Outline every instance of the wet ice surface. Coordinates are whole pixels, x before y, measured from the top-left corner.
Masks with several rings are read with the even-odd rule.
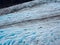
[[[33,8],[26,10],[24,10],[13,13],[1,16],[0,17],[0,45],[60,45],[60,14],[59,16],[60,12],[60,3],[48,3],[50,4],[45,4],[42,6],[33,7]]]

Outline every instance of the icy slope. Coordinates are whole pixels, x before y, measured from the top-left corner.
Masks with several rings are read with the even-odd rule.
[[[0,45],[60,45],[60,3],[56,2],[50,2],[52,3],[49,2],[41,5],[32,6],[34,7],[24,9],[13,13],[6,14],[2,13],[5,15],[1,15],[0,18]],[[37,0],[35,1],[39,2]]]
[[[12,27],[9,27],[9,28],[0,29],[0,45],[60,45],[60,17],[55,17],[55,18],[47,19],[42,21],[41,20],[35,21],[35,22],[34,21],[33,22],[26,22],[26,23],[24,23],[21,25],[18,24],[18,25],[16,25]],[[48,21],[49,20],[49,21]],[[19,25],[19,26],[18,25]]]
[[[32,0],[32,1],[20,4],[13,6],[1,9],[0,10],[0,15],[8,14],[11,13],[16,12],[25,8],[29,8],[33,7],[37,5],[41,5],[47,3],[56,3],[56,2],[60,3],[60,0]]]
[[[32,9],[25,10],[18,12],[9,14],[2,16],[0,16],[0,26],[8,25],[9,24],[16,23],[28,20],[37,19],[45,18],[48,17],[53,16],[60,15],[60,3],[48,3],[50,4],[46,4],[32,8]]]

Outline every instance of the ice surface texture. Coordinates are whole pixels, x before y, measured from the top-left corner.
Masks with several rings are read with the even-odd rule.
[[[37,1],[36,3],[38,4],[34,6],[33,7],[25,8],[26,9],[20,10],[16,12],[10,13],[10,12],[7,12],[8,14],[6,14],[6,12],[3,12],[4,11],[4,9],[2,9],[0,10],[0,14],[4,14],[0,16],[0,45],[60,45],[60,3],[59,3],[59,0],[51,0],[51,1],[49,0],[48,1],[47,0],[44,1],[44,0],[40,0],[40,2],[42,1],[42,2],[45,2],[44,4],[43,3],[41,4],[39,3],[39,0],[38,1],[36,0],[35,1]],[[5,9],[8,9],[11,8],[11,9],[15,9],[15,8],[11,8],[11,7]],[[1,10],[3,10],[1,13]],[[46,3],[45,1],[47,1]],[[56,2],[57,1],[57,2]],[[38,3],[39,3],[39,4]],[[28,5],[29,5],[29,4]],[[14,7],[14,6],[13,6]],[[19,8],[20,9],[20,8]],[[3,12],[3,13],[2,12]]]
[[[22,26],[19,27],[18,25],[17,27],[15,26],[7,28],[1,29],[0,30],[0,45],[60,45],[60,20],[56,20],[52,21],[54,20],[50,21],[52,20],[49,21],[45,22],[47,21],[43,22],[45,21],[39,22],[34,23],[36,24],[29,23],[29,26],[27,23],[26,25],[21,27]]]
[[[60,3],[60,0],[34,0],[29,2],[21,4],[20,4],[13,6],[1,9],[0,10],[0,15],[11,13],[18,11],[25,8],[29,8],[33,7],[37,5],[41,5],[47,3],[54,3],[52,2],[56,3],[56,2]]]
[[[23,21],[35,19],[39,19],[48,17],[53,16],[60,15],[60,3],[48,3],[50,4],[45,4],[41,6],[40,5],[31,9],[21,11],[14,13],[9,14],[2,16],[0,16],[0,26],[6,25],[14,23],[22,22]]]

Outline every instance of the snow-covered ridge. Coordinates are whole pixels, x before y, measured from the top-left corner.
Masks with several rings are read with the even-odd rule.
[[[46,18],[47,17],[60,15],[60,3],[49,3],[47,4],[46,4],[39,6],[26,10],[13,13],[1,16],[0,17],[0,26],[2,26],[6,25],[20,22],[28,20],[39,19]]]
[[[33,7],[37,5],[40,5],[46,3],[52,3],[52,2],[56,3],[56,2],[60,3],[60,0],[34,0],[29,2],[28,2],[21,4],[20,4],[13,6],[1,9],[0,10],[0,15],[2,15],[12,13],[20,10],[25,8],[29,8]]]

